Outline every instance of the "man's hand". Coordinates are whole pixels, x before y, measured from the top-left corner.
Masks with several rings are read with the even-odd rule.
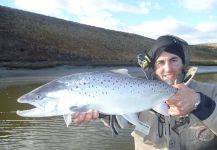
[[[99,112],[93,111],[89,112],[79,113],[75,113],[72,117],[72,120],[76,123],[80,124],[81,123],[87,123],[93,120],[96,120],[99,116]]]
[[[166,102],[169,106],[169,114],[172,116],[182,116],[186,115],[190,113],[194,110],[195,103],[197,102],[200,97],[198,93],[197,93],[193,90],[187,87],[186,85],[182,84],[177,84],[172,86],[178,89],[176,94],[173,96],[168,100]]]

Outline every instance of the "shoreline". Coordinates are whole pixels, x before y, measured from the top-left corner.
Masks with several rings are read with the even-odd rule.
[[[144,77],[144,74],[140,67],[132,66],[109,66],[111,67],[103,66],[94,67],[92,66],[70,66],[64,65],[66,66],[58,66],[50,68],[32,69],[28,69],[24,68],[14,69],[2,67],[0,67],[0,90],[3,89],[13,86],[20,86],[21,89],[23,85],[36,84],[44,84],[61,77],[72,74],[84,72],[100,71],[104,71],[120,69],[128,69],[128,73],[133,76],[136,77]],[[216,74],[217,72],[217,66],[199,66],[198,73],[199,74]]]
[[[52,68],[64,66],[82,67],[86,66],[87,67],[118,67],[135,66],[133,67],[139,66],[135,63],[116,63],[118,62],[111,63],[113,62],[107,63],[98,63],[100,62],[94,63],[79,62],[63,61],[43,61],[39,62],[0,62],[0,67],[3,67],[11,69],[37,69]]]
[[[105,63],[95,62],[88,63],[84,61],[83,62],[79,61],[80,62],[70,61],[46,61],[28,62],[21,62],[14,61],[10,62],[0,62],[0,67],[4,67],[10,69],[37,69],[52,68],[64,66],[83,67],[83,66],[90,67],[125,67],[130,66],[135,67],[139,65],[136,63],[124,62],[109,62]],[[217,61],[213,60],[201,60],[199,61],[193,60],[189,62],[191,66],[217,66]]]
[[[50,68],[32,69],[21,68],[17,69],[13,69],[4,67],[0,67],[0,73],[1,71],[0,78],[0,88],[15,85],[19,85],[35,83],[45,83],[67,75],[84,72],[100,71],[104,71],[120,69],[128,69],[129,73],[130,74],[134,76],[144,76],[143,72],[142,71],[139,67],[125,66],[109,66],[111,67],[105,66],[100,66],[96,67],[90,66],[70,66],[64,65],[66,66],[58,66]]]

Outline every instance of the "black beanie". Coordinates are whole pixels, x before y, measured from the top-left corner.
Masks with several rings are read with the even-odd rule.
[[[166,52],[176,55],[181,58],[183,64],[185,63],[184,54],[182,46],[179,44],[170,44],[172,45],[165,46],[160,48],[156,51],[152,60],[154,61],[152,62],[155,62],[159,56],[160,56],[162,52]]]
[[[162,52],[166,52],[177,55],[177,56],[181,58],[183,64],[185,64],[185,58],[184,51],[182,46],[184,42],[182,41],[181,41],[173,36],[166,35],[168,36],[162,36],[157,39],[154,45],[151,50],[151,63],[152,61],[151,66],[154,67],[154,64],[157,59],[161,54]]]

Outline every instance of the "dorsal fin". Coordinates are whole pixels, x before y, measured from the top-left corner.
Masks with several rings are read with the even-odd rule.
[[[133,77],[129,74],[128,69],[124,68],[120,68],[122,69],[116,69],[110,70],[111,72],[119,74],[124,75],[131,77]]]

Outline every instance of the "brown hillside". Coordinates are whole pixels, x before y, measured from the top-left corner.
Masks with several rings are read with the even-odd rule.
[[[115,64],[134,64],[137,62],[135,55],[145,49],[149,49],[154,40],[138,35],[104,29],[63,20],[55,18],[9,8],[0,6],[0,54],[0,62],[37,62],[41,61],[52,62],[69,62],[72,64],[94,65]]]
[[[193,52],[193,56],[192,59],[195,60],[217,60],[217,42],[216,44],[212,43],[214,44],[206,44],[192,45],[191,47]]]
[[[0,65],[9,66],[32,67],[32,65],[39,64],[39,67],[50,66],[58,64],[87,65],[133,65],[137,64],[136,55],[145,49],[149,49],[155,40],[149,38],[134,34],[127,33],[104,29],[55,18],[10,8],[1,6],[0,7]],[[217,44],[207,45],[194,45],[191,47],[193,51],[193,61],[208,60],[217,60]]]

